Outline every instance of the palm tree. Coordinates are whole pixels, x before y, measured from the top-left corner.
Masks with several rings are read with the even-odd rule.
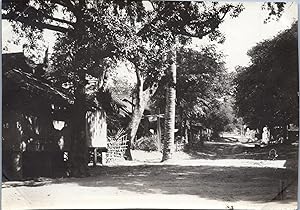
[[[170,64],[167,70],[166,74],[168,81],[166,91],[166,99],[165,120],[165,130],[163,144],[163,154],[162,161],[165,161],[171,158],[172,156],[173,151],[174,147],[174,142],[175,120],[175,115],[176,93],[176,45],[174,45],[172,50],[171,50],[169,54],[169,58]]]

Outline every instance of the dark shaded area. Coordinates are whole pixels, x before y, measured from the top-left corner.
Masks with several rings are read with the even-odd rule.
[[[53,183],[53,180],[44,178],[37,178],[33,180],[21,181],[17,181],[3,182],[2,184],[2,188],[19,187],[25,186],[28,187],[37,187],[42,186]]]
[[[234,202],[232,201],[252,201],[257,203],[270,202],[276,200],[287,203],[291,202],[296,200],[297,192],[297,172],[286,169],[264,168],[228,167],[202,166],[140,165],[135,166],[95,167],[91,168],[91,177],[85,178],[80,178],[46,179],[44,178],[22,182],[4,182],[1,187],[17,187],[21,186],[34,187],[50,184],[72,183],[76,183],[80,186],[86,187],[97,188],[114,187],[120,190],[120,195],[129,191],[135,192],[141,194],[163,194],[176,195],[180,194],[191,195],[195,195],[204,198]]]
[[[243,120],[249,127],[262,129],[266,124],[271,128],[276,126],[285,128],[289,124],[299,125],[299,97],[298,93],[299,89],[298,53],[298,23],[294,22],[290,28],[281,32],[272,38],[259,43],[247,52],[251,59],[251,65],[247,67],[240,67],[235,79],[236,85],[236,95],[235,93],[237,115],[243,118]]]
[[[2,155],[4,164],[2,174],[3,181],[14,180],[27,180],[38,177],[53,177],[51,178],[60,177],[66,177],[67,175],[66,170],[67,172],[67,162],[64,161],[64,152],[60,151],[26,151],[22,153],[15,151],[3,151]],[[16,170],[20,171],[19,176],[16,176]],[[12,162],[15,164],[7,164]]]
[[[64,161],[64,153],[61,151],[55,151],[57,152],[51,151],[52,152],[46,151],[41,151],[33,152],[25,151],[22,156],[23,172],[23,177],[26,178],[30,178],[42,176],[45,177],[61,177],[66,176],[67,163],[65,162]]]
[[[36,65],[27,58],[25,57],[23,52],[19,52],[21,53],[16,53],[2,54],[2,67],[3,73],[5,73],[10,70],[15,68],[18,69],[21,67],[22,67],[22,71],[28,73],[34,73],[33,69]]]
[[[219,142],[205,142],[201,148],[195,148],[184,151],[190,155],[192,159],[203,159],[201,158],[208,159],[244,159],[267,160],[274,160],[272,159],[281,160],[285,160],[289,163],[292,163],[292,165],[287,164],[293,168],[297,168],[298,164],[297,165],[298,155],[298,145],[296,144],[282,143],[284,144],[271,144],[264,147],[260,147],[260,145],[255,143],[236,144],[233,142],[217,141]],[[272,158],[272,150],[276,150],[276,158]]]
[[[44,67],[34,63],[24,56],[22,53],[3,54],[2,75],[3,79],[2,124],[2,145],[3,161],[2,176],[4,180],[22,180],[31,177],[47,176],[52,177],[60,176],[64,163],[58,143],[63,136],[64,145],[69,144],[65,128],[60,131],[54,128],[53,120],[62,120],[67,121],[69,113],[67,109],[73,101],[73,97],[61,90],[51,86],[40,74]]]
[[[282,196],[279,196],[284,200],[296,200],[297,190],[297,173],[291,170],[268,168],[239,168],[200,166],[169,166],[142,165],[138,166],[97,167],[90,170],[93,177],[80,179],[66,179],[57,183],[74,182],[81,186],[94,187],[115,187],[121,190],[137,192],[142,194],[151,193],[176,194],[196,195],[203,198],[231,201],[249,201],[262,202],[271,201],[278,198],[278,193],[283,190]]]

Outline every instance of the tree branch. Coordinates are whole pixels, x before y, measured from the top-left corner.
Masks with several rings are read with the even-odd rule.
[[[137,81],[136,89],[137,93],[137,101],[136,105],[139,107],[141,107],[141,102],[143,98],[143,91],[144,81],[140,71],[137,66],[135,66],[135,70]]]
[[[47,29],[63,33],[66,33],[72,30],[70,29],[59,26],[48,24],[40,22],[34,22],[36,23],[32,25],[35,26],[40,29]]]
[[[44,27],[48,29],[62,32],[66,32],[67,28],[60,26],[42,22],[42,19],[47,19],[51,21],[54,21],[72,26],[76,23],[73,23],[73,22],[58,18],[52,16],[48,14],[33,7],[28,7],[25,12],[23,12],[19,14],[15,12],[11,12],[7,14],[2,15],[2,18],[5,19],[17,21],[21,22],[28,25],[34,26],[34,24],[38,24],[37,28]],[[54,0],[53,3],[57,3],[58,5],[58,1]]]
[[[52,0],[53,3],[58,4],[62,6],[67,8],[69,11],[74,12],[74,10],[75,8],[73,3],[69,0],[62,0],[64,1],[58,0]]]
[[[152,1],[150,1],[151,4],[154,10],[156,10],[156,7]]]
[[[71,25],[73,26],[75,23],[62,19],[58,18],[56,18],[50,15],[43,12],[32,7],[29,7],[27,10],[26,14],[30,15],[29,16],[29,18],[35,19],[43,17],[48,19],[51,20],[66,24]]]
[[[22,16],[20,16],[16,14],[3,14],[2,17],[2,19],[17,21],[24,23],[26,25],[33,27],[35,27],[39,29],[47,29],[59,32],[65,33],[70,31],[70,29],[55,25],[47,24],[31,18],[30,17],[26,18]]]
[[[62,23],[63,23],[74,26],[75,23],[65,20],[57,18],[47,15],[45,15],[45,17],[51,20],[56,21]]]
[[[197,34],[197,33],[194,34],[190,33],[183,29],[179,32],[178,31],[177,35],[182,35],[196,38],[200,38],[200,39],[209,34],[213,32],[217,27],[214,27],[210,28],[210,30],[206,32],[200,33]]]
[[[226,10],[221,18],[219,18],[220,21],[224,21],[223,20],[229,11],[231,7],[232,6],[228,6],[226,9]]]

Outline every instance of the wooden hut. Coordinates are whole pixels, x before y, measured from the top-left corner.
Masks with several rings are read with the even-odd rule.
[[[16,53],[12,54],[4,54],[3,57],[2,75],[3,79],[2,122],[3,126],[2,133],[3,173],[3,178],[11,180],[22,179],[28,177],[51,176],[62,176],[66,173],[67,154],[70,150],[71,139],[70,138],[70,108],[74,101],[73,96],[53,87],[44,80],[41,76],[41,66],[35,65],[24,57],[23,53]],[[106,148],[106,114],[102,109],[87,112],[86,124],[87,128],[89,145],[94,148]]]
[[[27,177],[44,176],[54,176],[53,172],[63,173],[64,167],[63,159],[63,153],[59,148],[57,141],[60,135],[58,130],[54,129],[53,122],[55,118],[53,106],[66,110],[71,104],[73,100],[70,96],[52,87],[48,84],[38,77],[36,73],[40,66],[34,64],[25,58],[24,53],[15,53],[11,54],[3,54],[3,61],[2,72],[3,80],[2,121],[3,126],[2,133],[3,174],[4,178],[9,180],[20,179]]]

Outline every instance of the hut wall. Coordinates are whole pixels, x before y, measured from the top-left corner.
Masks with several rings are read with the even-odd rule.
[[[43,168],[39,169],[42,164],[51,171],[48,166],[51,166],[56,159],[54,155],[44,155],[43,153],[56,153],[60,151],[58,143],[63,134],[67,140],[68,131],[67,133],[65,128],[63,132],[54,129],[50,113],[46,106],[41,106],[36,100],[31,107],[27,105],[23,107],[18,107],[18,109],[11,109],[10,106],[4,106],[3,110],[2,135],[3,178],[6,180],[19,180],[29,176],[32,171],[35,171],[37,176],[43,175]],[[45,160],[45,156],[49,157],[49,161],[44,161],[37,165],[37,161],[42,160],[42,156]],[[34,108],[39,105],[40,105],[39,109]],[[51,175],[52,172],[47,174]]]
[[[21,114],[13,112],[3,111],[2,134],[2,173],[4,179],[18,179],[22,177],[21,156],[21,146],[22,138],[24,137],[21,125],[21,121],[22,117]]]
[[[91,147],[102,147],[106,148],[107,146],[107,130],[106,115],[105,111],[101,110],[98,110],[94,111],[88,111],[86,115],[86,121],[87,138],[88,146]]]

